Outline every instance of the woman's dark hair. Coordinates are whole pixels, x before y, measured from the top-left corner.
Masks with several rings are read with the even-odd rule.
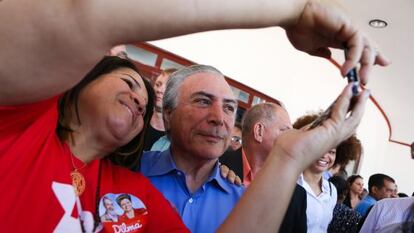
[[[358,159],[362,153],[363,149],[362,150],[362,145],[360,141],[356,136],[357,135],[353,135],[347,139],[337,146],[336,151],[337,159],[335,160],[335,164],[338,164],[342,166],[340,167],[345,167],[349,162],[350,161]]]
[[[363,179],[363,177],[359,175],[350,175],[352,176],[348,177],[347,181],[349,186],[353,186],[352,185],[355,181],[355,180],[359,178],[362,179]]]
[[[129,199],[127,200],[131,201],[131,196],[128,194],[123,194],[119,195],[116,199],[116,203],[117,202],[120,207],[121,205],[121,201],[125,199]]]
[[[350,161],[358,159],[362,152],[362,146],[360,140],[355,136],[357,135],[353,135],[347,139],[339,144],[336,148],[336,158],[334,162],[333,166],[340,165],[341,169],[344,169],[349,162]],[[323,112],[321,112],[314,114],[308,114],[301,117],[297,119],[293,125],[293,129],[299,129],[311,123],[319,117]]]
[[[337,199],[341,201],[341,202],[344,200],[348,193],[348,187],[347,182],[343,177],[339,176],[333,176],[328,180],[336,187],[337,193]]]
[[[101,77],[102,75],[107,74],[119,68],[129,68],[139,73],[138,69],[136,67],[131,61],[115,56],[105,56],[78,84],[68,91],[60,98],[58,107],[59,117],[57,129],[57,133],[62,141],[67,141],[73,131],[70,127],[71,120],[75,117],[80,124],[81,120],[79,116],[78,105],[78,101],[79,95],[83,88],[93,81]],[[146,113],[144,117],[144,123],[143,130],[127,144],[119,148],[118,148],[107,157],[115,164],[129,168],[139,169],[141,155],[143,151],[145,134],[152,116],[153,112],[155,95],[152,87],[149,81],[144,78],[143,79],[148,95],[148,103],[146,107]],[[76,115],[72,116],[72,109],[74,109]]]

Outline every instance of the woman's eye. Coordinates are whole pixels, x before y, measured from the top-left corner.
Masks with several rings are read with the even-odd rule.
[[[130,88],[132,89],[133,88],[133,84],[132,81],[128,80],[130,79],[121,78],[129,87]]]

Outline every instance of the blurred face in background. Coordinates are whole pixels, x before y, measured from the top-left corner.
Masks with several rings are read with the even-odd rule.
[[[230,144],[230,148],[235,151],[236,150],[238,150],[242,145],[242,134],[241,129],[235,126],[232,131],[232,135]]]
[[[364,190],[363,185],[364,185],[363,181],[364,180],[360,178],[356,178],[353,183],[352,183],[350,187],[350,191],[356,194],[361,195],[362,195],[362,194]]]
[[[374,193],[373,194],[374,197],[377,201],[386,198],[391,198],[394,190],[395,188],[395,183],[385,179],[383,182],[384,182],[384,185],[380,188],[374,186],[373,189]]]
[[[164,94],[166,88],[166,84],[169,76],[165,73],[161,73],[156,79],[154,85],[154,91],[156,96],[155,105],[155,111],[160,112],[162,111],[162,102]]]

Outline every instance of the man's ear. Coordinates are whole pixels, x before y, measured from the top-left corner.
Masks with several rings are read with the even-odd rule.
[[[253,130],[254,138],[257,142],[262,143],[264,136],[264,125],[260,122],[258,122],[254,124]]]
[[[377,195],[378,191],[379,188],[375,186],[373,186],[372,189],[372,193],[375,197]]]

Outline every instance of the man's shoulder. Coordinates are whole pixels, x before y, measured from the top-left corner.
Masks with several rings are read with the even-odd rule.
[[[388,211],[395,210],[393,209],[398,209],[401,211],[405,211],[405,209],[409,209],[412,204],[414,204],[414,197],[407,197],[405,198],[387,198],[380,200],[376,203],[377,208],[382,209]]]
[[[169,156],[168,151],[145,151],[142,155],[141,160],[140,167],[139,171],[146,176],[152,176],[154,172],[158,174],[160,172],[162,172],[168,168],[172,166],[169,161],[168,156]],[[138,171],[137,169],[133,169],[134,171]]]
[[[356,207],[356,209],[365,207],[369,205],[370,205],[371,202],[366,199],[366,197],[364,198],[360,201]]]
[[[150,161],[159,159],[161,157],[162,151],[144,151],[141,158],[141,163],[144,160],[150,160]]]
[[[374,205],[376,201],[372,197],[368,196],[367,196],[361,200],[355,208],[355,210],[361,214],[361,215],[365,216],[367,211]]]
[[[238,185],[231,183],[228,181],[226,181],[231,188],[232,192],[240,196],[243,194],[246,189],[247,188],[243,185]]]
[[[215,178],[217,182],[217,186],[223,191],[233,196],[240,198],[246,189],[243,185],[237,185],[228,181],[227,179],[221,176],[221,174],[218,174]]]
[[[368,195],[362,199],[360,203],[362,204],[371,205],[376,203],[377,202],[374,197],[373,197],[369,195]]]

